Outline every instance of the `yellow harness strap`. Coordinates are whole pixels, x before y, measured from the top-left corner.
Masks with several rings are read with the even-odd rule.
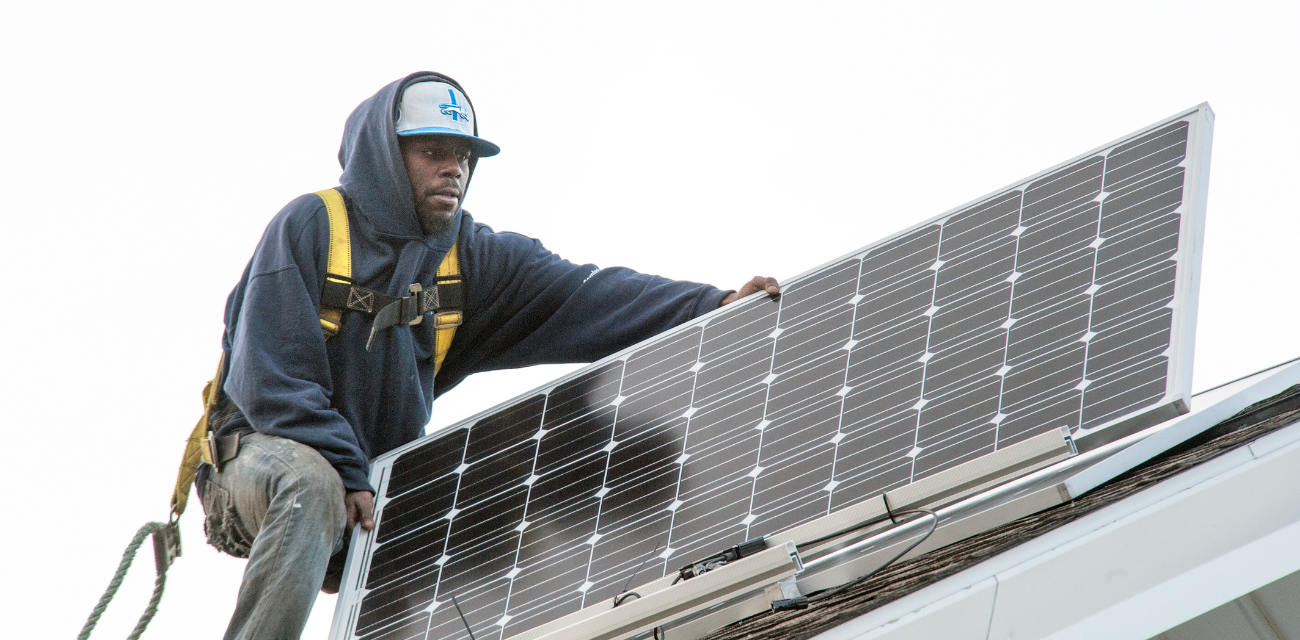
[[[171,512],[176,519],[184,512],[192,485],[200,462],[213,463],[207,446],[208,424],[211,411],[219,397],[220,383],[224,361],[224,352],[219,359],[216,373],[203,389],[203,412],[187,440],[170,506]]]
[[[455,334],[456,328],[463,322],[463,313],[459,311],[436,313],[434,320],[436,329],[435,336],[435,375],[439,372]],[[437,277],[461,276],[458,255],[458,243],[454,243],[437,270]]]
[[[329,247],[326,272],[326,279],[344,282],[350,281],[352,275],[351,264],[350,232],[346,207],[340,193],[334,189],[326,189],[315,193],[324,201],[327,211],[329,226]],[[321,326],[327,340],[338,333],[342,320],[342,310],[328,309],[322,307],[319,317]],[[336,277],[331,276],[341,276],[342,280]]]
[[[203,412],[187,440],[171,503],[172,516],[177,518],[184,512],[200,461],[213,464],[208,443],[208,431],[210,414],[220,396],[224,358],[224,352],[218,362],[216,374],[203,389]],[[337,281],[345,281],[335,276],[350,280],[352,275],[350,237],[346,206],[340,193],[333,188],[315,192],[325,203],[329,224],[329,247],[326,278]],[[435,313],[435,375],[439,371],[448,351],[456,330],[464,319],[461,311]],[[326,341],[337,334],[342,323],[342,310],[322,308],[319,317]],[[454,244],[438,267],[437,276],[441,278],[460,276],[458,244]]]

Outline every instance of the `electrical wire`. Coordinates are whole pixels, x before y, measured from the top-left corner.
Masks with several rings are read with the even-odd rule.
[[[628,590],[632,582],[649,560],[657,555],[659,550],[662,546],[664,542],[660,541],[650,555],[647,556],[631,575],[625,584],[621,592],[613,598],[613,607],[618,607],[628,598],[634,596],[638,599],[642,598],[638,592],[629,592]]]
[[[883,516],[876,519],[865,521],[844,529],[804,542],[798,543],[798,546],[802,548],[816,545],[848,534],[892,519],[887,516]]]
[[[450,596],[456,609],[470,637],[470,640],[476,640],[469,623],[459,605],[454,594]]]
[[[933,519],[930,529],[916,541],[881,565],[870,572],[836,588],[807,599],[807,603],[811,603],[823,601],[867,580],[895,562],[914,549],[930,537],[937,528],[939,518],[934,511],[927,509],[916,509],[896,513],[895,515],[922,514],[928,514]]]

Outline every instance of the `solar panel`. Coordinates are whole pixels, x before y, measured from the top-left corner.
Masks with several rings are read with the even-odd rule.
[[[1200,106],[790,280],[779,299],[757,298],[720,310],[375,460],[371,480],[379,490],[376,530],[354,538],[331,637],[381,640],[469,638],[451,599],[455,595],[476,637],[503,639],[616,595],[632,577],[633,588],[727,546],[785,529],[1048,431],[1068,427],[1081,448],[1109,441],[1187,409],[1212,117],[1208,104]]]

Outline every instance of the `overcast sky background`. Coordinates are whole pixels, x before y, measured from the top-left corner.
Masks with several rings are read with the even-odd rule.
[[[337,149],[347,113],[381,86],[414,70],[440,70],[460,80],[475,101],[482,133],[504,152],[480,163],[465,207],[495,229],[525,232],[570,259],[735,287],[757,272],[787,278],[1207,100],[1216,113],[1193,387],[1200,389],[1300,355],[1295,288],[1300,135],[1292,119],[1300,72],[1298,4],[1237,2],[925,3],[551,3],[519,2],[324,3],[24,2],[0,7],[0,265],[6,277],[0,398],[5,453],[0,478],[12,498],[0,535],[6,553],[0,599],[6,637],[74,638],[111,576],[126,542],[146,520],[164,520],[184,440],[199,412],[199,392],[216,364],[224,303],[270,217],[294,196],[337,184]],[[172,569],[162,607],[145,638],[220,638],[232,608],[244,562],[220,555],[203,541],[201,508],[195,500],[182,521],[185,552]],[[437,403],[433,428],[476,413],[572,369],[549,368],[476,376]],[[147,600],[154,576],[149,544],[93,637],[125,638]],[[335,598],[321,596],[304,637],[325,638]]]

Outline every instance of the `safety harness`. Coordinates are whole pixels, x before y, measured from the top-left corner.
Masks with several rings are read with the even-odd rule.
[[[427,288],[418,283],[410,285],[408,297],[393,297],[355,284],[352,279],[350,230],[345,202],[337,189],[327,189],[315,193],[325,202],[329,225],[329,241],[326,276],[321,298],[320,324],[326,340],[336,335],[340,329],[344,312],[351,311],[375,316],[366,346],[368,352],[379,330],[401,324],[420,325],[427,313],[432,313],[435,330],[435,375],[440,369],[458,326],[463,322],[464,283],[460,270],[457,243],[453,245],[439,266],[434,282]],[[219,469],[238,452],[238,435],[217,438],[209,423],[220,396],[224,366],[223,352],[214,377],[203,389],[203,413],[188,437],[171,503],[172,522],[183,513],[200,463],[208,463]]]

